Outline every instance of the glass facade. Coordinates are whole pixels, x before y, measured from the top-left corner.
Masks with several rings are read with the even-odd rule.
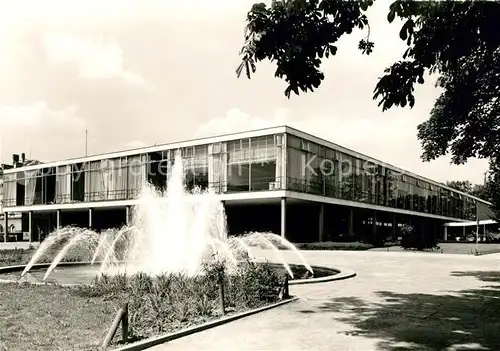
[[[328,148],[305,139],[287,134],[287,186],[289,190],[359,202],[455,218],[470,220],[476,220],[476,208],[475,201],[469,197],[440,186],[377,164],[369,160],[354,157],[338,150]],[[488,208],[487,204],[479,203],[478,206]],[[484,208],[478,212],[486,212]]]
[[[202,145],[197,145],[86,162],[82,162],[24,171],[20,168],[17,172],[4,173],[3,205],[8,207],[44,204],[63,204],[68,203],[135,199],[146,181],[162,191],[166,189],[177,151],[181,153],[185,170],[185,185],[188,190],[209,188],[216,193],[226,193],[275,190],[288,190],[448,217],[474,220],[476,215],[475,201],[469,197],[440,186],[362,158],[358,158],[348,154],[290,134],[283,133],[230,140]],[[479,203],[481,213],[488,213],[487,204]]]
[[[259,191],[284,189],[281,180],[285,178],[283,134],[246,138],[203,145],[188,146],[177,149],[171,149],[121,157],[112,158],[23,171],[21,167],[17,172],[4,174],[4,206],[26,206],[44,204],[58,204],[135,199],[138,195],[144,183],[148,182],[161,190],[165,190],[169,181],[177,152],[180,152],[184,163],[186,189],[190,191],[196,188],[203,190],[210,189],[217,193]]]

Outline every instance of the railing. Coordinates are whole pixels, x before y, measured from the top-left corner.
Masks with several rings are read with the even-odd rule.
[[[415,199],[414,195],[405,195],[395,196],[383,191],[379,193],[361,189],[361,185],[349,183],[343,184],[339,182],[331,183],[325,180],[308,180],[290,177],[286,177],[286,189],[281,177],[262,177],[256,178],[248,177],[246,183],[240,183],[229,181],[206,182],[203,184],[217,194],[281,190],[289,190],[304,193],[382,206],[456,218],[466,219],[470,217],[467,210],[457,214],[457,210],[451,211],[443,210],[441,206],[437,206],[427,200],[425,204],[419,200],[418,207],[414,204]],[[69,194],[58,195],[55,203],[68,203],[129,200],[135,199],[139,196],[141,189],[124,189],[116,190],[84,192],[83,201],[71,200]],[[4,198],[2,202],[4,207],[22,206],[24,204],[16,203],[16,198]],[[44,204],[37,201],[34,205]]]
[[[3,200],[2,198],[2,203],[3,207],[9,207],[16,206],[16,199],[14,198],[4,198]]]
[[[209,183],[209,188],[215,192],[219,194],[226,193],[249,192],[268,191],[281,190],[285,190],[282,186],[281,177],[260,177],[258,178],[249,178],[247,182],[243,183],[239,183],[228,181],[223,181],[213,182]]]
[[[423,196],[419,197],[418,207],[414,205],[414,200],[416,195],[403,194],[398,196],[388,195],[384,191],[372,192],[368,190],[363,190],[360,185],[349,182],[342,184],[339,182],[333,185],[326,182],[289,177],[287,179],[287,190],[323,196],[345,200],[406,210],[455,218],[468,219],[467,211],[456,209],[453,211],[442,211],[440,206],[433,204],[433,202]],[[425,200],[420,199],[425,198]]]

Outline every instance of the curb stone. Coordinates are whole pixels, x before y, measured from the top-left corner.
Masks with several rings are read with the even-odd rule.
[[[170,341],[206,330],[215,327],[246,317],[296,301],[300,298],[297,297],[292,297],[289,299],[272,304],[226,317],[225,317],[199,325],[187,328],[176,332],[158,336],[150,338],[116,348],[112,351],[134,351],[143,350]]]

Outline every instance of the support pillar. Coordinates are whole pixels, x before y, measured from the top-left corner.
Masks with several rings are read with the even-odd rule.
[[[325,241],[324,240],[324,204],[322,203],[320,204],[319,213],[319,227],[318,225],[319,231],[319,242]]]
[[[126,206],[125,210],[126,212],[125,214],[126,218],[125,223],[127,226],[130,225],[131,220],[130,219],[130,206]]]
[[[396,226],[397,228],[396,214],[393,214],[392,227],[392,236],[395,237],[396,235]]]
[[[282,198],[281,199],[281,237],[285,238],[286,226],[286,198],[284,197]]]
[[[465,226],[462,227],[462,232],[464,238],[466,235],[466,230]]]
[[[353,210],[351,207],[349,210],[348,227],[348,232],[349,236],[354,236],[354,217]]]
[[[56,213],[56,229],[59,230],[60,228],[60,219],[61,215],[60,217],[61,210],[57,210]]]
[[[33,212],[31,211],[29,211],[28,214],[28,225],[29,241],[30,245],[32,241],[33,229],[33,220],[32,216]]]
[[[88,211],[89,219],[89,229],[93,228],[92,227],[92,210],[90,207]]]
[[[444,226],[444,241],[448,241],[448,227],[446,226]]]
[[[377,233],[377,220],[376,211],[373,211],[373,215],[372,228],[372,233],[375,234]]]
[[[7,242],[8,228],[8,212],[4,212],[4,240],[5,244]]]

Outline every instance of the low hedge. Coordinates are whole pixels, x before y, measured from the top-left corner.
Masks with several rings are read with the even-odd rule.
[[[107,276],[103,275],[95,279],[92,284],[80,286],[73,288],[76,294],[85,298],[103,297],[117,301],[128,301],[130,310],[129,315],[131,332],[133,340],[149,337],[163,333],[171,332],[210,320],[219,316],[219,285],[220,277],[224,277],[225,305],[228,311],[242,311],[279,301],[283,277],[273,265],[268,263],[255,264],[251,262],[242,262],[234,272],[226,272],[223,264],[205,264],[203,275],[189,276],[181,274],[165,274],[153,276],[143,273],[138,273],[130,276],[124,275]]]
[[[28,249],[21,249],[18,248],[14,249],[8,249],[0,250],[0,267],[14,265],[23,265],[28,264],[37,249],[32,248]],[[86,247],[81,247],[77,246],[73,248],[63,257],[62,262],[71,262],[90,261],[94,253]],[[38,259],[37,263],[51,263],[58,253],[58,248],[51,248],[43,255]]]
[[[298,243],[294,245],[301,250],[340,250],[359,251],[368,250],[374,248],[374,245],[358,242],[315,242],[311,243]]]

